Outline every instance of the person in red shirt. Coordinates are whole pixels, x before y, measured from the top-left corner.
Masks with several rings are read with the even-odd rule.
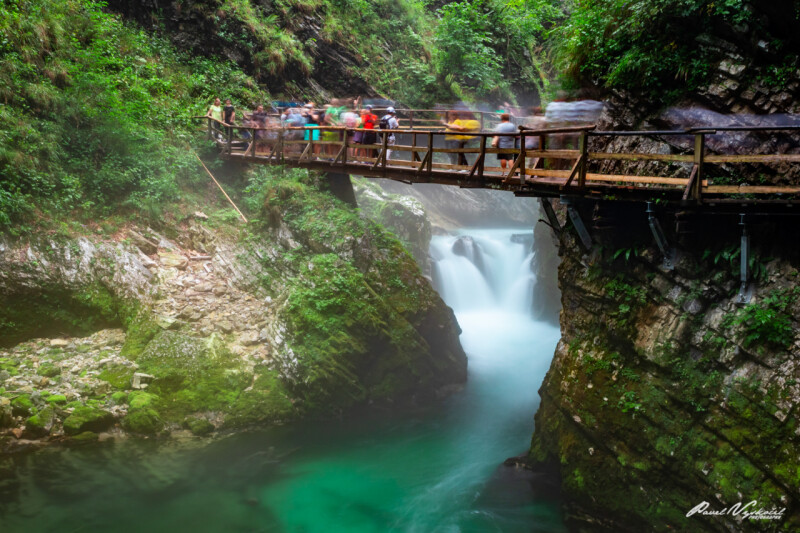
[[[361,126],[363,130],[359,139],[359,144],[363,144],[367,145],[376,143],[377,136],[374,130],[378,123],[378,119],[377,115],[373,114],[371,105],[366,105],[361,112]],[[358,157],[374,157],[374,149],[366,148],[358,149],[356,156]]]

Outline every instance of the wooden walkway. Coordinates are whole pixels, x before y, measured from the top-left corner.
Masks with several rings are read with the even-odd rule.
[[[555,197],[566,196],[629,201],[651,201],[679,205],[685,208],[728,205],[735,208],[750,206],[790,208],[800,202],[800,186],[732,185],[719,183],[739,165],[764,165],[772,169],[800,163],[800,154],[711,154],[705,145],[708,135],[740,135],[749,132],[773,132],[796,133],[800,127],[726,127],[668,131],[597,131],[595,126],[555,128],[536,130],[519,128],[517,144],[524,147],[527,139],[534,138],[535,149],[501,149],[491,147],[492,132],[470,133],[471,139],[465,148],[444,148],[444,129],[421,128],[377,131],[377,144],[352,144],[352,134],[358,130],[339,127],[297,128],[278,128],[226,127],[208,118],[208,135],[217,141],[224,158],[252,163],[289,166],[326,172],[392,179],[410,183],[436,183],[469,188],[487,188],[511,191],[520,196]],[[670,154],[589,152],[590,139],[602,137],[675,137],[692,141],[694,149]],[[621,162],[623,167],[644,162],[664,170],[648,175],[602,173],[598,170],[605,161]],[[503,170],[493,162],[495,154],[511,154],[510,169]],[[337,140],[307,140],[309,131],[328,132]],[[449,160],[453,154],[465,154],[470,165],[454,165]],[[370,156],[355,156],[355,149],[368,150]],[[389,134],[395,134],[398,143],[390,145]],[[682,168],[687,178],[678,178]]]

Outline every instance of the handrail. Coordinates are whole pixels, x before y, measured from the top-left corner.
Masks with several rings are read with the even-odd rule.
[[[272,164],[283,163],[320,169],[329,168],[389,177],[400,175],[397,179],[431,181],[456,184],[475,182],[474,186],[491,186],[523,192],[533,190],[552,194],[587,194],[591,191],[610,191],[614,194],[671,194],[684,204],[701,205],[706,195],[712,203],[727,195],[800,195],[800,186],[727,185],[716,184],[706,176],[707,165],[758,163],[800,163],[800,154],[706,154],[706,137],[720,132],[739,131],[800,131],[800,126],[714,127],[693,128],[685,130],[597,131],[595,125],[549,128],[518,127],[518,131],[506,133],[487,131],[448,131],[444,129],[401,128],[392,130],[355,128],[340,125],[270,126],[230,125],[204,115],[209,125],[209,135],[217,140],[228,157]],[[670,154],[600,152],[589,151],[589,136],[693,136],[695,149]],[[689,178],[676,178],[673,171],[666,175],[641,176],[589,171],[590,164],[609,161],[647,162],[691,166]],[[465,141],[479,141],[472,146],[446,147],[433,146],[436,136],[463,136]],[[486,154],[509,154],[515,156],[510,169],[487,166]],[[486,146],[488,137],[516,137],[519,141],[518,147],[504,149]],[[353,144],[350,133],[371,132],[377,136],[371,144]],[[411,144],[390,145],[387,140],[393,134],[412,136]],[[456,154],[462,160],[467,153],[477,157],[471,165],[456,164]],[[390,151],[409,154],[411,161],[387,157]],[[537,148],[526,148],[525,137],[538,137]],[[250,131],[249,139],[234,138],[234,131]],[[433,160],[436,154],[453,158],[449,164]],[[317,132],[336,132],[336,136],[315,139]],[[553,141],[573,144],[569,149],[554,147]],[[225,127],[225,131],[212,129],[213,122]],[[572,161],[571,170],[558,161]],[[259,130],[273,134],[266,137],[258,135]],[[292,132],[304,132],[303,136],[291,135]]]

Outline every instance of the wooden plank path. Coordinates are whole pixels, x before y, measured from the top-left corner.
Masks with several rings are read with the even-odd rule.
[[[713,167],[715,176],[721,175],[720,168],[743,164],[782,165],[800,163],[800,154],[711,154],[706,147],[707,136],[756,132],[800,132],[800,127],[714,127],[673,131],[597,131],[595,126],[531,129],[520,126],[518,133],[502,135],[518,137],[517,146],[526,147],[526,139],[534,138],[536,148],[498,149],[489,144],[494,132],[468,133],[471,138],[466,148],[443,148],[444,130],[419,127],[395,130],[374,130],[378,140],[374,145],[352,144],[352,134],[358,130],[344,127],[280,128],[229,127],[207,118],[208,135],[218,143],[223,158],[251,163],[277,165],[376,178],[387,178],[410,183],[435,183],[470,188],[487,188],[511,191],[520,196],[555,197],[565,196],[632,201],[658,201],[696,208],[719,205],[746,206],[750,205],[791,207],[800,203],[800,185],[733,185],[714,182],[708,171]],[[626,136],[651,137],[679,136],[693,141],[693,150],[672,154],[589,152],[589,140],[594,137],[612,138]],[[594,170],[602,161],[660,163],[661,175],[611,174]],[[509,154],[513,156],[508,169],[486,165],[491,154]],[[445,162],[452,154],[464,154],[473,161],[468,165],[456,165]],[[313,140],[312,132],[333,132],[334,141]],[[677,178],[676,165],[684,165],[688,178]],[[407,144],[388,144],[391,133],[399,139],[408,139]],[[354,156],[354,149],[372,151],[370,156]]]

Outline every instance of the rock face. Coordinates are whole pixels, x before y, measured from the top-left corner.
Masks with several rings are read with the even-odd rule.
[[[416,261],[423,273],[428,273],[430,269],[429,247],[432,232],[427,213],[421,202],[410,196],[403,196],[386,192],[372,180],[361,178],[355,178],[353,182],[358,204],[366,216],[390,229],[406,246]]]
[[[460,332],[453,315],[430,286],[399,241],[306,179],[278,179],[265,185],[265,223],[233,236],[229,230],[218,233],[196,221],[169,240],[148,227],[136,230],[142,239],[119,243],[80,238],[68,241],[0,242],[0,428],[0,449],[14,449],[19,438],[78,436],[92,441],[101,430],[156,434],[186,427],[196,435],[258,423],[278,423],[303,416],[336,414],[357,403],[422,401],[466,379],[466,358],[457,339]]]
[[[559,467],[571,522],[577,529],[627,531],[792,531],[800,527],[800,471],[797,466],[800,449],[800,427],[797,416],[800,399],[800,343],[797,336],[800,296],[796,284],[798,257],[790,237],[782,240],[772,222],[755,227],[754,241],[762,244],[754,256],[753,301],[737,306],[738,232],[731,220],[710,217],[702,221],[707,236],[681,248],[675,270],[666,270],[652,244],[621,231],[587,256],[571,230],[561,238],[559,282],[563,299],[561,322],[563,336],[540,392],[542,397],[530,454],[532,461]],[[753,500],[764,510],[786,509],[776,521],[747,520],[740,516],[686,516],[690,510],[705,500],[714,511]],[[781,223],[783,230],[795,234],[798,228]],[[663,225],[672,228],[673,218],[664,216]]]

